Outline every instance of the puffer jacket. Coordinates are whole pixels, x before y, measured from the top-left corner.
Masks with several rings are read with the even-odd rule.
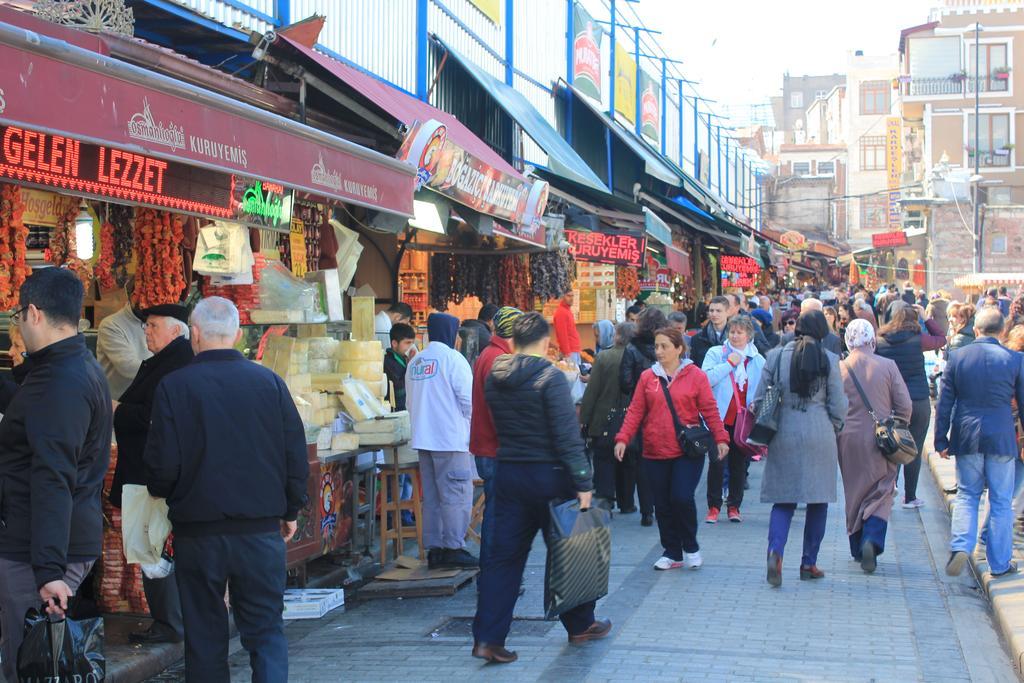
[[[561,464],[570,476],[577,491],[591,491],[593,487],[591,465],[587,457],[569,386],[564,374],[544,358],[519,354],[507,354],[496,358],[486,384],[485,392],[498,438],[497,459],[501,462],[550,463]]]
[[[659,363],[643,373],[637,386],[622,427],[615,439],[616,443],[629,443],[642,426],[644,448],[642,457],[654,460],[672,459],[682,456],[682,451],[678,443],[673,418],[668,406],[661,383],[662,379],[667,381],[675,409],[681,423],[687,426],[696,425],[702,418],[717,443],[729,443],[729,437],[723,425],[709,381],[705,373],[689,360],[684,360],[682,365],[670,379]]]
[[[621,392],[628,397],[632,396],[642,373],[653,366],[656,360],[653,334],[642,334],[635,337],[625,349],[619,369],[619,384]]]

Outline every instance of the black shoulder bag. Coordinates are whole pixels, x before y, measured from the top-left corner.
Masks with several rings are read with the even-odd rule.
[[[914,461],[917,455],[917,445],[906,423],[891,414],[885,421],[880,421],[876,415],[856,375],[847,364],[847,369],[856,389],[875,424],[875,438],[877,446],[887,460],[897,465],[907,465]]]
[[[668,386],[668,382],[662,377],[658,377],[673,420],[677,441],[685,457],[696,459],[708,457],[716,450],[715,442],[711,433],[703,423],[692,426],[686,426],[682,424],[675,409]]]

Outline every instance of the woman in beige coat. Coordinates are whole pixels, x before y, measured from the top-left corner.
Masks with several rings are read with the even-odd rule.
[[[875,442],[875,424],[852,379],[855,374],[876,416],[883,420],[891,414],[906,422],[911,418],[912,404],[908,391],[895,362],[875,354],[875,331],[868,321],[857,319],[847,327],[845,338],[850,354],[841,366],[844,389],[850,406],[844,427],[838,437],[839,464],[845,492],[847,529],[852,554],[865,572],[870,573],[876,569],[878,555],[883,552],[887,525],[893,503],[893,493],[898,467],[884,457]]]

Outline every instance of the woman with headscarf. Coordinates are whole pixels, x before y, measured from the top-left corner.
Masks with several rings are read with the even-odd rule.
[[[906,385],[913,404],[913,408],[909,428],[918,447],[916,459],[904,467],[904,508],[911,509],[922,507],[924,503],[916,495],[921,466],[921,456],[931,416],[931,404],[925,365],[925,352],[938,350],[946,345],[946,338],[943,331],[934,320],[924,318],[924,310],[919,306],[911,306],[900,300],[892,303],[888,309],[889,321],[877,331],[876,354],[895,361]]]
[[[899,468],[883,456],[875,441],[875,423],[857,388],[858,381],[876,416],[882,419],[892,415],[905,422],[911,421],[912,402],[905,383],[895,362],[875,354],[875,331],[866,320],[854,320],[847,328],[845,337],[849,355],[841,364],[843,383],[849,406],[845,425],[838,438],[839,464],[842,475],[846,505],[846,523],[851,553],[865,572],[872,573],[876,567],[876,558],[883,552],[888,521],[893,503],[892,493]]]
[[[602,351],[609,350],[615,347],[615,327],[611,320],[602,319],[597,321],[594,325],[595,347],[595,356],[599,355]]]
[[[848,406],[838,365],[838,356],[824,349],[820,342],[830,333],[822,311],[808,311],[799,316],[796,327],[796,339],[769,353],[757,392],[755,403],[762,400],[768,386],[777,385],[782,392],[777,431],[770,442],[762,484],[761,501],[773,504],[769,525],[767,561],[767,580],[774,588],[782,584],[782,561],[791,523],[797,504],[807,503],[800,580],[821,579],[825,575],[816,565],[819,548],[825,532],[828,504],[837,501],[836,480],[838,468],[836,434],[843,428]]]

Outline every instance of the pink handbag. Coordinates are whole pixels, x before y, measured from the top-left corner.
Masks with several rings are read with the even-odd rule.
[[[747,439],[756,423],[756,415],[738,401],[739,390],[734,377],[730,371],[730,378],[734,388],[733,400],[736,404],[736,417],[733,432],[733,443],[738,450],[748,457],[759,456],[764,457],[767,453],[767,447],[757,446],[747,443]]]

